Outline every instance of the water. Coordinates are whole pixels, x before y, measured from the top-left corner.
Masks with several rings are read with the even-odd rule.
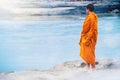
[[[47,69],[55,65],[66,61],[77,60],[81,60],[79,57],[79,46],[78,44],[80,36],[81,28],[83,23],[83,19],[80,19],[76,20],[72,19],[70,20],[58,20],[50,21],[52,20],[44,21],[25,21],[13,20],[0,20],[0,70],[1,72],[6,71],[16,71],[34,69]],[[105,16],[103,17],[99,17],[99,36],[98,43],[96,47],[96,53],[97,59],[105,58],[120,59],[120,33],[120,16]]]

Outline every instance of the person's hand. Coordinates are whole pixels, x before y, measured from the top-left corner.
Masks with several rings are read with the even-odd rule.
[[[80,44],[82,43],[78,42],[79,45],[82,45]]]
[[[85,43],[86,46],[89,46],[90,45],[90,41],[88,40],[86,40]]]

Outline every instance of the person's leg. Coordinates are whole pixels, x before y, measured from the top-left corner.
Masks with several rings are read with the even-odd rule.
[[[90,65],[91,64],[87,63],[87,69],[90,69]]]
[[[92,70],[96,69],[95,68],[95,64],[91,64]]]

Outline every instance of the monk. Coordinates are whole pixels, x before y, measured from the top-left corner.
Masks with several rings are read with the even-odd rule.
[[[88,4],[86,10],[87,15],[82,28],[81,36],[79,44],[81,46],[80,49],[80,55],[82,58],[87,64],[87,68],[90,69],[95,69],[95,48],[97,40],[98,34],[98,18],[96,14],[94,12],[94,5],[92,4]]]

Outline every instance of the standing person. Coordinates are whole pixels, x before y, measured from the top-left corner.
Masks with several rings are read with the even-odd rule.
[[[81,36],[79,44],[81,46],[80,49],[80,55],[82,58],[87,64],[87,68],[90,69],[90,68],[94,70],[95,68],[95,48],[97,40],[98,32],[98,18],[96,14],[94,12],[94,5],[92,4],[88,4],[86,10],[87,15],[82,28]]]

